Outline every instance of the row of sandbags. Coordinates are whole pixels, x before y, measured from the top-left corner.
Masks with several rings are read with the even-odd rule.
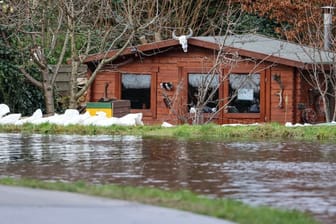
[[[22,125],[26,123],[37,124],[48,123],[60,125],[76,125],[74,124],[83,125],[110,126],[112,125],[131,126],[143,125],[142,118],[142,113],[134,113],[128,114],[120,118],[113,117],[107,118],[105,112],[97,112],[96,116],[92,116],[87,112],[81,115],[77,110],[71,109],[67,109],[64,114],[57,114],[48,117],[44,117],[42,111],[39,109],[34,112],[32,116],[28,117],[23,117],[18,113],[10,113],[9,107],[4,104],[0,104],[0,124],[5,124]]]

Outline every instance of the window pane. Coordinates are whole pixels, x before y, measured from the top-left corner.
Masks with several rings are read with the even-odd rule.
[[[260,74],[230,74],[229,79],[229,88],[230,102],[228,108],[229,113],[260,113]]]
[[[131,104],[131,109],[150,109],[151,95],[151,75],[143,74],[122,74],[122,94],[121,98],[123,99],[130,100]]]
[[[218,104],[218,99],[219,93],[218,89],[219,81],[219,77],[216,73],[215,75],[209,74],[189,74],[188,77],[188,111],[190,111],[190,108],[197,106],[202,106],[197,104],[199,103],[202,104],[206,102],[207,100],[207,102],[203,107],[203,112],[209,113],[214,112],[216,112]],[[206,96],[202,100],[201,93]]]

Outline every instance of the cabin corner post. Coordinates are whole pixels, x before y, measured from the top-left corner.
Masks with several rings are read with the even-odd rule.
[[[151,72],[152,81],[151,86],[152,86],[151,91],[152,96],[151,99],[151,104],[152,118],[154,121],[157,117],[157,100],[158,96],[157,85],[158,67],[156,67],[156,69]]]
[[[299,97],[298,84],[300,80],[300,74],[297,68],[293,68],[293,102],[292,106],[293,108],[292,121],[293,123],[297,123],[299,122],[298,117],[298,106],[297,106],[299,101]]]
[[[121,84],[122,86],[121,81],[121,73],[119,72],[114,72],[115,80],[114,84],[115,92],[115,96],[117,99],[121,99],[122,91]]]

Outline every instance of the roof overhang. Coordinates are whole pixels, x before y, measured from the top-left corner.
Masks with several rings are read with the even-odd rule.
[[[174,46],[179,45],[178,41],[176,40],[171,39],[167,40],[156,42],[145,44],[135,46],[126,48],[119,56],[130,55],[136,53],[137,51],[141,51],[143,52],[157,50],[165,48]],[[103,53],[94,54],[87,56],[83,62],[84,63],[88,63],[94,61],[99,61],[105,58],[110,58],[114,56],[118,53],[118,50],[113,50]]]
[[[312,67],[312,63],[309,63],[298,60],[295,60],[274,54],[270,54],[244,49],[243,47],[239,47],[225,46],[224,50],[228,52],[234,52],[241,56],[246,57],[253,58],[259,60],[276,64],[280,64],[303,69],[308,69]],[[178,40],[170,39],[161,41],[129,47],[122,51],[119,56],[131,55],[140,52],[156,51],[160,52],[162,49],[176,46],[180,46]],[[193,37],[188,40],[189,46],[195,46],[207,49],[210,49],[218,51],[220,50],[220,44],[212,41],[207,41],[201,38]],[[84,61],[83,63],[88,63],[101,60],[105,58],[110,58],[115,56],[120,50],[112,50],[107,52],[103,53],[89,55]],[[328,62],[324,65],[328,66]]]
[[[276,64],[280,64],[289,66],[302,68],[306,66],[306,64],[305,63],[293,60],[282,58],[272,55],[265,54],[261,53],[233,47],[227,46],[225,46],[225,51],[230,52],[234,52],[241,56],[253,58],[264,61],[271,62]],[[191,38],[188,43],[195,46],[206,48],[210,48],[216,50],[220,50],[220,48],[219,44]]]

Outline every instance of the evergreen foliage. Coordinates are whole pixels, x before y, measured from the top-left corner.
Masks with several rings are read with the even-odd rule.
[[[10,38],[6,39],[2,38],[0,40],[0,102],[9,105],[11,113],[22,113],[23,116],[27,115],[31,115],[35,110],[39,108],[43,108],[43,98],[40,91],[35,87],[30,84],[20,72],[18,68],[20,62],[18,59],[19,52],[17,50],[7,46],[6,41],[11,41]],[[3,26],[0,26],[0,32],[3,33],[8,34],[11,32]]]
[[[280,25],[275,21],[268,18],[262,17],[252,13],[248,13],[244,12],[242,16],[241,22],[238,27],[238,29],[241,33],[245,33],[249,31],[255,32],[263,35],[276,38],[280,38],[280,34],[274,31],[281,26]]]

